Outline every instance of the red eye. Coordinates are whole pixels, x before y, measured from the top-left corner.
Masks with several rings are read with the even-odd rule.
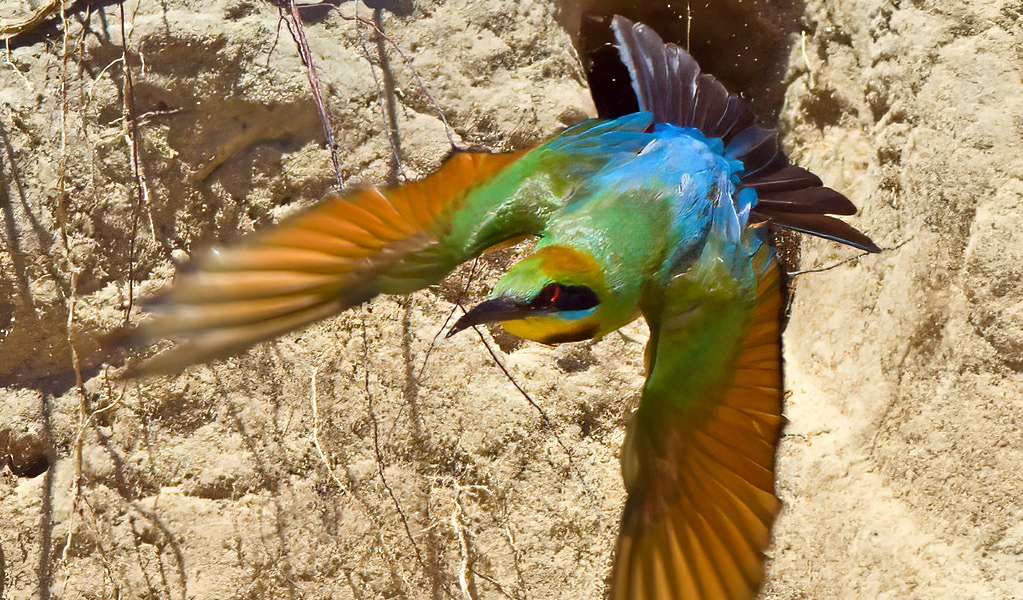
[[[540,308],[548,307],[554,304],[557,299],[561,295],[562,289],[560,285],[556,283],[551,283],[544,287],[531,304],[534,306]]]
[[[592,290],[584,286],[563,286],[557,283],[551,283],[544,287],[534,300],[530,303],[533,308],[537,309],[561,311],[569,311],[584,310],[592,308],[599,304],[599,299]]]

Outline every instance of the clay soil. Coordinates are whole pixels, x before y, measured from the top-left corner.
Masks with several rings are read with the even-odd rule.
[[[523,248],[505,250],[459,270],[445,284],[402,298],[383,298],[228,360],[194,367],[179,376],[129,380],[117,377],[128,357],[105,355],[103,337],[140,318],[142,301],[170,282],[176,265],[196,250],[233,240],[313,203],[338,184],[297,46],[277,7],[258,0],[75,2],[0,46],[0,543],[0,598],[495,598],[603,598],[624,493],[617,460],[625,423],[639,400],[645,327],[640,321],[597,342],[548,347],[517,340],[496,329],[439,338],[458,305],[479,301]],[[817,239],[790,248],[793,291],[785,340],[788,427],[780,450],[779,485],[783,504],[762,599],[1023,599],[1023,5],[1017,0],[809,0],[805,2],[719,2],[653,22],[691,33],[694,53],[733,87],[750,95],[796,161],[849,195],[862,211],[850,220],[886,249],[870,256]],[[454,144],[497,151],[526,148],[595,113],[576,48],[583,8],[642,11],[629,3],[520,0],[408,0],[305,9],[304,28],[337,145],[338,172],[346,185],[419,178],[435,170]],[[46,0],[10,0],[0,5],[0,28],[22,22]],[[765,44],[717,33],[726,18]]]

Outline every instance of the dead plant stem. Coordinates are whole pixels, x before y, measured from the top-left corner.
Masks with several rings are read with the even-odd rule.
[[[510,372],[499,358],[496,351],[487,340],[478,326],[472,327],[497,366],[505,376],[527,401],[532,406],[538,411],[544,424],[553,434],[556,441],[566,454],[568,459],[569,468],[575,471],[581,482],[585,485],[585,480],[581,472],[575,466],[572,452],[563,441],[557,431],[556,427],[545,411],[539,404],[512,376]],[[465,313],[464,306],[459,305]]]
[[[453,129],[449,123],[444,112],[436,98],[425,83],[419,73],[412,63],[412,60],[406,52],[373,21],[356,15],[353,19],[373,29],[378,37],[386,41],[398,54],[415,79],[420,90],[428,99],[436,112],[438,117],[444,125],[448,140],[453,149],[461,150],[462,146],[456,142]],[[345,19],[353,18],[341,16]]]
[[[452,508],[452,513],[450,519],[451,525],[459,541],[460,557],[460,568],[458,574],[459,586],[463,596],[463,600],[478,600],[470,585],[470,569],[469,546],[465,527],[461,518],[464,510],[461,504],[461,490],[457,490]]]
[[[329,150],[337,185],[339,190],[345,188],[339,164],[337,152],[337,144],[333,135],[328,109],[321,92],[313,56],[309,46],[304,27],[298,8],[294,0],[288,0],[290,23],[286,20],[295,42],[302,62],[305,68],[314,102],[320,119],[324,134],[326,146]]]
[[[367,403],[367,411],[372,425],[374,449],[378,473],[381,481],[402,521],[405,532],[413,548],[417,559],[417,564],[425,570],[425,563],[410,526],[408,517],[387,479],[385,473],[385,463],[379,440],[379,427],[373,404],[373,395],[370,388],[368,348],[369,344],[364,324],[362,328],[363,344],[363,358],[364,386]]]
[[[319,439],[319,429],[317,379],[318,371],[318,367],[313,370],[311,377],[311,401],[313,416],[313,424],[312,439],[314,446],[330,477],[344,494],[351,496],[351,492],[347,487],[337,476],[327,456],[321,446]]]
[[[139,145],[140,140],[136,115],[133,77],[127,54],[127,40],[125,23],[124,0],[118,2],[120,21],[120,30],[122,46],[122,67],[124,79],[123,102],[123,115],[126,126],[125,138],[130,150],[132,170],[135,186],[135,196],[132,213],[132,225],[129,244],[128,295],[124,318],[125,325],[129,323],[134,303],[134,286],[138,231],[143,209],[148,211],[149,201],[148,190],[141,172]],[[150,228],[155,237],[155,228],[151,214],[149,214]]]

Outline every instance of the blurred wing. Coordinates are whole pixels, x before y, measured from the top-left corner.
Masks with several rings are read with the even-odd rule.
[[[748,600],[754,597],[764,577],[765,548],[780,504],[774,489],[775,454],[783,423],[780,330],[781,299],[778,268],[772,263],[759,279],[755,309],[730,350],[723,350],[731,371],[716,378],[695,402],[680,398],[687,391],[704,384],[697,364],[718,351],[706,347],[707,338],[684,337],[693,331],[688,313],[667,307],[647,350],[652,366],[642,404],[631,420],[621,458],[628,494],[614,559],[611,600]]]
[[[855,215],[857,209],[843,194],[824,186],[821,180],[811,172],[791,164],[777,140],[777,132],[755,126],[753,112],[738,95],[729,93],[724,86],[709,74],[703,74],[694,58],[675,44],[665,43],[653,29],[616,15],[611,23],[619,48],[619,58],[628,71],[640,110],[652,112],[655,122],[696,128],[709,138],[719,138],[724,142],[726,155],[743,163],[739,186],[756,189],[758,198],[751,215],[754,222],[767,221],[772,225],[822,237],[870,252],[879,252],[880,248],[866,236],[846,223],[829,215]]]
[[[352,307],[380,293],[406,293],[437,282],[465,259],[464,246],[448,238],[453,216],[468,203],[502,202],[506,198],[469,196],[524,154],[520,152],[503,154],[457,153],[437,172],[424,179],[386,190],[368,187],[338,195],[328,195],[320,204],[265,231],[245,237],[237,246],[212,250],[185,267],[169,290],[151,306],[152,319],[143,323],[134,337],[142,342],[174,337],[179,343],[145,363],[141,370],[147,373],[176,372],[191,364],[220,358]],[[508,223],[504,239],[523,234],[512,223]],[[487,207],[475,206],[476,211],[485,211]]]

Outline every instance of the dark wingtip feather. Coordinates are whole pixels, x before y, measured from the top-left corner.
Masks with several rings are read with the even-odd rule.
[[[730,94],[724,111],[720,119],[713,129],[707,132],[708,136],[727,140],[731,139],[740,132],[754,124],[756,117],[746,102],[736,95]]]
[[[786,191],[797,190],[809,187],[823,186],[823,182],[814,173],[797,166],[789,165],[781,169],[768,173],[755,173],[745,176],[742,182],[745,187],[752,187],[756,189],[758,194],[779,191]]]
[[[853,215],[857,209],[843,194],[824,186],[820,178],[806,170],[792,165],[778,143],[776,131],[754,126],[754,114],[742,99],[726,90],[712,75],[702,73],[694,58],[676,45],[665,43],[652,28],[617,15],[610,22],[618,47],[616,58],[624,65],[631,82],[638,109],[651,112],[655,122],[695,128],[711,138],[720,138],[726,146],[726,154],[742,162],[740,186],[754,189],[759,197],[752,214],[753,221],[767,221],[774,225],[812,234],[872,252],[880,250],[869,238],[844,222],[824,215]],[[622,74],[620,65],[613,76],[617,80]],[[598,60],[610,60],[607,53]],[[620,102],[613,108],[621,110]],[[602,100],[598,105],[608,105]]]
[[[739,132],[728,123],[722,121],[729,114],[736,119],[744,117],[743,111],[728,112],[730,96],[724,86],[710,75],[702,74],[696,60],[677,45],[665,43],[653,29],[641,23],[634,23],[617,14],[612,20],[611,26],[619,46],[620,57],[632,78],[640,109],[651,112],[656,122],[673,124],[683,127],[696,127],[710,136],[710,129]]]
[[[788,212],[780,213],[761,214],[773,225],[821,237],[845,244],[872,253],[877,253],[882,250],[867,236],[844,221],[836,218],[820,214],[804,214]]]
[[[786,212],[810,214],[825,214],[849,216],[856,214],[856,207],[842,194],[830,188],[822,186],[814,186],[800,189],[772,191],[757,190],[758,198],[756,207],[759,212],[768,216],[773,213]]]
[[[752,219],[826,238],[871,252],[880,250],[869,238],[844,222],[824,215],[853,215],[857,209],[843,194],[824,186],[820,178],[806,170],[792,165],[778,143],[776,131],[755,126],[753,113],[742,99],[728,92],[714,77],[702,73],[694,58],[676,45],[665,43],[655,31],[646,25],[616,15],[611,21],[611,27],[619,47],[619,57],[631,78],[639,110],[651,111],[655,122],[696,128],[709,137],[723,139],[727,155],[743,163],[739,185],[757,190],[758,202],[753,209]]]

